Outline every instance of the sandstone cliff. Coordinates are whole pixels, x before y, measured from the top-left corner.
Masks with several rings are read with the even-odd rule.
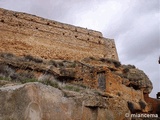
[[[44,19],[39,17],[30,15],[23,13],[14,12],[0,9],[0,88],[0,120],[81,120],[130,120],[130,117],[125,117],[126,113],[153,113],[160,114],[160,101],[148,97],[148,95],[151,91],[153,87],[151,82],[145,73],[137,68],[133,65],[122,65],[119,61],[114,41],[109,39],[103,38],[102,34],[99,32],[61,23]]]

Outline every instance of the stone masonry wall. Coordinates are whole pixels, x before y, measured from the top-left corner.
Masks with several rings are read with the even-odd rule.
[[[101,33],[96,31],[90,30],[83,28],[61,23],[54,21],[49,20],[29,14],[10,11],[2,9],[0,9],[0,43],[1,49],[0,47],[0,52],[11,52],[15,54],[20,56],[28,54],[30,54],[34,56],[41,57],[47,59],[66,59],[77,60],[92,56],[100,58],[101,57],[111,58],[117,60],[118,60],[118,57],[114,40],[108,39],[103,37]]]

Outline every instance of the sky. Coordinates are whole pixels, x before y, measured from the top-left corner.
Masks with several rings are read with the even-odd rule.
[[[129,64],[134,65],[145,72],[152,82],[154,87],[150,95],[150,96],[155,98],[158,91],[160,92],[160,64],[158,64],[158,60],[160,55],[160,0],[0,0],[0,8],[3,8],[11,10],[33,14],[39,16],[53,20],[86,28],[96,30],[102,32],[104,37],[114,39],[116,44],[120,62],[123,64]]]

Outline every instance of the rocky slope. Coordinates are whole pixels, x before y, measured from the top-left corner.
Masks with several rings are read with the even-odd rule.
[[[102,59],[91,58],[86,58],[80,61],[52,60],[47,60],[39,58],[34,57],[29,55],[23,57],[19,57],[9,53],[1,53],[0,56],[0,104],[0,119],[4,120],[5,119],[22,120],[20,119],[43,120],[63,120],[67,120],[71,119],[76,120],[117,120],[130,119],[130,117],[126,118],[125,115],[127,113],[132,113],[139,112],[144,113],[152,111],[152,107],[144,100],[143,94],[149,94],[152,89],[152,84],[146,75],[142,71],[137,69],[135,66],[127,65],[121,65],[120,62],[114,60],[101,58]],[[102,83],[97,82],[98,72],[108,71],[105,73],[108,77],[106,83],[106,89]],[[112,81],[112,87],[108,87],[107,81],[110,85]],[[99,78],[103,79],[103,75]],[[115,87],[118,87],[118,92]],[[33,83],[26,83],[28,82],[35,82]],[[111,81],[109,76],[111,76]]]

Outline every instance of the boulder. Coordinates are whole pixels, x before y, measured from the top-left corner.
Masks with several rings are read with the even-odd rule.
[[[138,70],[140,69],[134,67],[130,65],[124,65],[122,66],[123,70],[123,73],[121,75],[123,79],[123,84],[125,84],[127,86],[132,87],[137,90],[142,90],[144,94],[148,94],[152,91],[153,87],[152,83],[146,74],[141,70]]]
[[[106,97],[101,96],[97,96],[95,93],[90,94],[87,92],[76,92],[72,91],[62,90],[49,86],[44,85],[40,83],[34,82],[36,83],[29,83],[18,85],[9,86],[0,88],[0,120],[7,120],[9,119],[16,120],[67,120],[73,119],[74,120],[107,120],[105,119],[113,120],[116,118],[116,114],[110,109],[109,108],[110,105],[107,101]],[[123,117],[124,119],[124,114]]]

